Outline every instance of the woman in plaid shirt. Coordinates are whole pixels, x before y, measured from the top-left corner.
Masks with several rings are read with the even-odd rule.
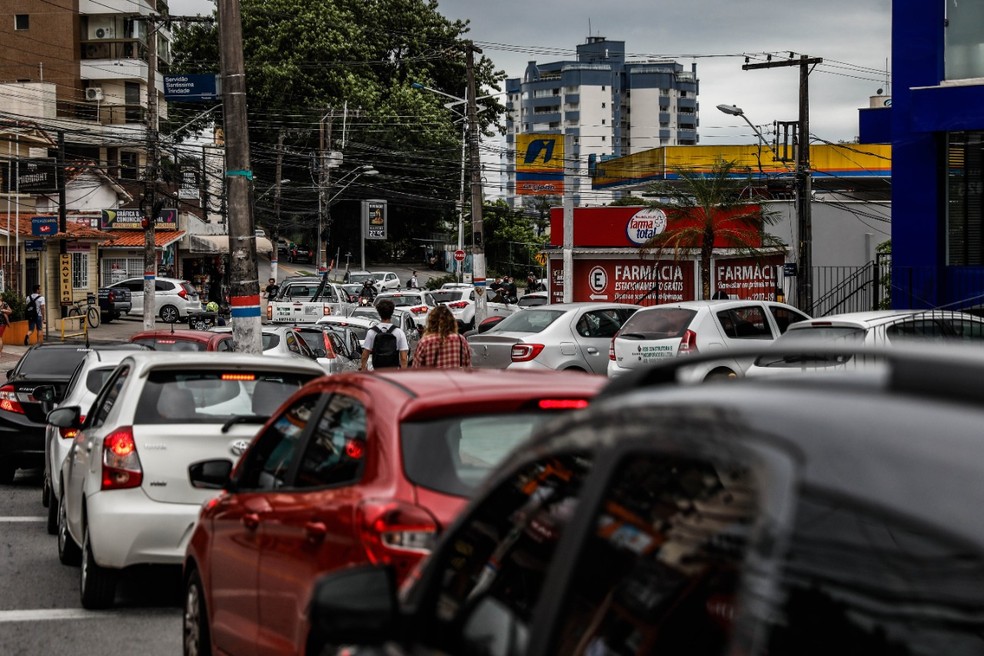
[[[418,368],[469,368],[471,364],[471,349],[465,338],[457,333],[457,323],[451,311],[444,305],[439,305],[430,313],[424,334],[418,344],[414,354],[413,367]]]

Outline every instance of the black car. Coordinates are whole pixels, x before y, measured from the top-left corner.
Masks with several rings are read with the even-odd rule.
[[[300,245],[294,245],[289,252],[288,260],[293,263],[303,262],[306,263],[311,263],[313,256],[311,249],[308,247]]]
[[[690,357],[618,378],[584,410],[566,415],[519,449],[500,467],[397,596],[393,569],[362,567],[329,575],[317,586],[310,611],[314,628],[310,654],[325,645],[347,645],[345,654],[739,654],[758,655],[843,654],[928,656],[980,654],[984,629],[984,484],[984,390],[984,356],[977,350],[894,351],[866,354],[873,367],[853,373],[729,380],[693,385],[677,383]]]
[[[43,466],[46,414],[64,395],[67,385],[79,363],[92,347],[79,343],[44,343],[28,349],[13,368],[7,372],[7,382],[0,387],[0,484],[9,484],[13,479],[18,468],[38,467]],[[52,386],[54,393],[52,400],[45,402],[35,397],[34,392],[37,387]]]

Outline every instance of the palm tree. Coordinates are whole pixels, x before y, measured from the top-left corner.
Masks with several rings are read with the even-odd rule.
[[[657,259],[670,250],[674,261],[681,261],[684,253],[696,249],[700,250],[700,284],[703,299],[710,298],[711,264],[715,242],[726,243],[746,256],[761,257],[773,254],[787,246],[779,238],[764,232],[764,226],[774,224],[778,214],[764,209],[760,203],[763,198],[755,190],[750,175],[740,175],[735,161],[718,161],[709,171],[703,172],[689,168],[675,170],[679,180],[657,182],[648,188],[645,195],[659,199],[648,203],[649,207],[662,210],[677,218],[675,225],[667,227],[663,232],[652,237],[642,246],[641,251],[655,253]]]

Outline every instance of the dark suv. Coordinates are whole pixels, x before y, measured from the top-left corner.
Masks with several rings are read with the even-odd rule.
[[[7,382],[0,387],[0,484],[9,484],[13,479],[18,468],[37,467],[43,466],[46,419],[46,414],[64,395],[66,387],[76,367],[91,348],[84,344],[62,343],[46,343],[30,347],[13,368],[7,372]],[[34,396],[35,388],[52,386],[55,398],[46,403]]]
[[[316,630],[312,646],[348,644],[346,653],[561,654],[764,654],[979,655],[984,622],[984,524],[979,513],[984,501],[984,443],[980,433],[984,420],[984,358],[979,349],[911,351],[900,348],[871,354],[881,372],[732,380],[684,386],[674,381],[684,368],[707,355],[671,359],[669,364],[641,369],[610,384],[584,412],[564,416],[512,455],[444,536],[412,584],[396,595],[390,569],[361,567],[327,576],[315,589],[310,615]]]

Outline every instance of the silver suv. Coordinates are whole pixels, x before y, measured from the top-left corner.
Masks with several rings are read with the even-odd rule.
[[[189,313],[202,311],[202,304],[196,289],[189,281],[173,278],[166,278],[158,277],[155,281],[155,305],[154,314],[166,323],[173,323],[187,317]],[[130,290],[132,303],[130,316],[143,314],[144,308],[144,278],[130,278],[109,286],[112,288],[125,288]]]
[[[607,374],[612,378],[666,359],[688,354],[718,350],[726,351],[737,347],[755,345],[771,342],[786,331],[790,325],[811,318],[791,306],[779,302],[746,300],[708,300],[674,303],[644,308],[633,315],[622,327],[611,341]],[[719,361],[707,362],[702,370],[690,372],[700,378],[715,377],[728,378],[742,375],[752,363],[751,359],[725,358]]]

